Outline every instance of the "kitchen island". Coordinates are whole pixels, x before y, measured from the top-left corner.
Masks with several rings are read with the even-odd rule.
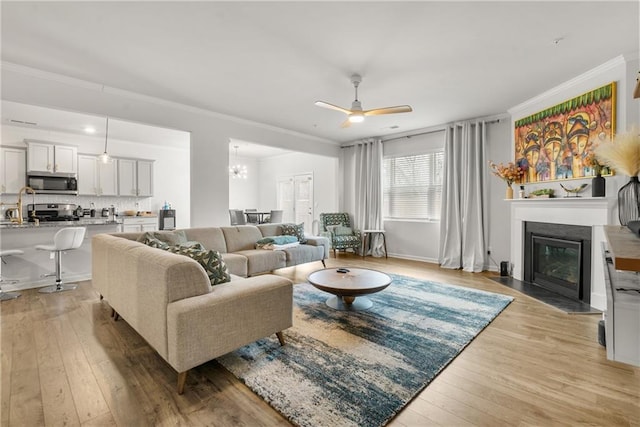
[[[24,254],[12,256],[5,258],[6,263],[0,263],[0,273],[5,281],[18,280],[17,284],[4,283],[2,287],[3,291],[12,291],[47,286],[55,283],[55,276],[45,277],[43,275],[55,273],[55,265],[52,253],[35,249],[35,245],[52,244],[54,236],[59,229],[66,227],[86,226],[87,230],[81,247],[64,253],[62,261],[63,269],[63,283],[81,280],[91,279],[91,240],[94,235],[102,233],[113,233],[119,231],[122,220],[110,221],[106,218],[83,218],[75,221],[63,221],[41,222],[37,224],[28,221],[21,224],[6,222],[0,222],[0,247],[3,251],[13,249],[23,250]]]

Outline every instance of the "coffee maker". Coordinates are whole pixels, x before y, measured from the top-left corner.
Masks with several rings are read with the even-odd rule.
[[[176,211],[173,209],[161,209],[159,212],[159,230],[175,230],[176,226]]]

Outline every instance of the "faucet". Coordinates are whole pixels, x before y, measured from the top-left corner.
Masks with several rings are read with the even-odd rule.
[[[25,192],[25,194],[29,192],[33,195],[35,200],[35,195],[36,193],[34,189],[28,186],[24,186],[19,190],[18,195],[18,200],[16,204],[17,206],[17,218],[11,218],[11,222],[16,222],[19,224],[23,224],[23,210],[22,193]],[[33,213],[35,215],[35,205]]]

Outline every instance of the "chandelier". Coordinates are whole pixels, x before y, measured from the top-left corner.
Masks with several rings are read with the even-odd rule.
[[[234,179],[247,179],[247,166],[245,165],[241,165],[237,163],[237,164],[229,167],[229,172],[230,176]],[[236,162],[237,162],[237,158],[238,144],[233,147],[235,148],[235,152]]]

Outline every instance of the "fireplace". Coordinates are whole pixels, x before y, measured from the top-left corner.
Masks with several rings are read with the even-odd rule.
[[[591,286],[591,227],[584,226],[526,221],[524,225],[524,281],[532,283],[551,291],[578,301],[590,304]]]

